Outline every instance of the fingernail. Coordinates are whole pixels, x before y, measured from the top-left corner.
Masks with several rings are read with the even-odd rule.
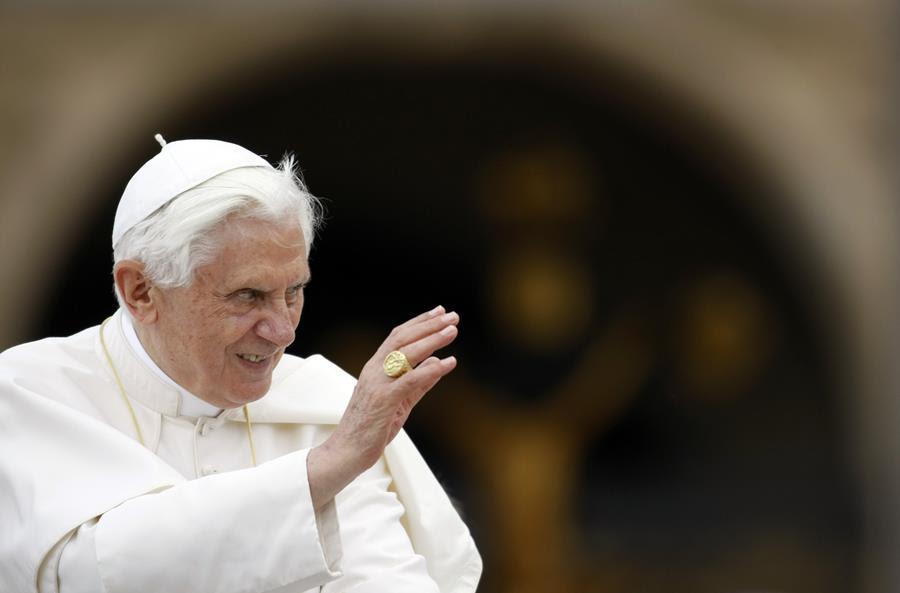
[[[429,312],[429,316],[433,317],[439,314],[444,310],[443,306],[438,306]]]
[[[458,316],[455,312],[451,312],[446,314],[441,318],[441,321],[448,322],[450,322],[455,320],[459,317]]]
[[[457,331],[455,326],[453,325],[449,325],[441,330],[439,333],[442,335],[447,336],[452,334],[456,331]]]

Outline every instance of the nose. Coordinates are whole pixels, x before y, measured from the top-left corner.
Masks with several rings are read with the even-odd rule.
[[[290,308],[283,302],[274,304],[266,310],[264,315],[257,323],[255,328],[257,335],[281,348],[285,348],[291,344],[295,338],[295,325],[292,319]]]

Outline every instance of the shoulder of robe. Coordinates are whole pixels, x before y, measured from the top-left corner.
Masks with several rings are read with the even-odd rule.
[[[185,479],[157,456],[117,429],[96,403],[108,396],[117,397],[116,387],[98,344],[98,328],[94,327],[67,338],[50,338],[17,346],[0,354],[0,452],[0,533],[0,591],[34,591],[38,570],[50,550],[76,527],[131,498],[181,482]]]
[[[93,415],[97,414],[95,403],[88,395],[113,386],[112,380],[97,350],[99,326],[95,326],[68,337],[47,338],[19,345],[0,353],[0,391],[7,389],[21,389],[37,396],[46,397]]]
[[[315,355],[305,358],[285,354],[274,371],[272,386],[266,396],[249,406],[254,422],[281,422],[298,423],[337,424],[351,396],[357,379],[321,355]]]

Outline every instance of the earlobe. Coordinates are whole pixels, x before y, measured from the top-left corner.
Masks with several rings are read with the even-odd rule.
[[[155,291],[153,285],[144,273],[143,264],[130,260],[125,260],[117,263],[114,268],[114,276],[116,287],[125,305],[136,321],[145,324],[155,323],[158,315]]]

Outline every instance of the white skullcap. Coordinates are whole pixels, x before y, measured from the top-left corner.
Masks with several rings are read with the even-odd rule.
[[[162,150],[141,167],[129,181],[119,202],[115,217],[112,235],[113,248],[126,232],[178,195],[224,172],[243,167],[260,167],[273,168],[266,160],[238,145],[216,140],[183,140],[166,143],[158,133],[156,137],[162,146]]]

